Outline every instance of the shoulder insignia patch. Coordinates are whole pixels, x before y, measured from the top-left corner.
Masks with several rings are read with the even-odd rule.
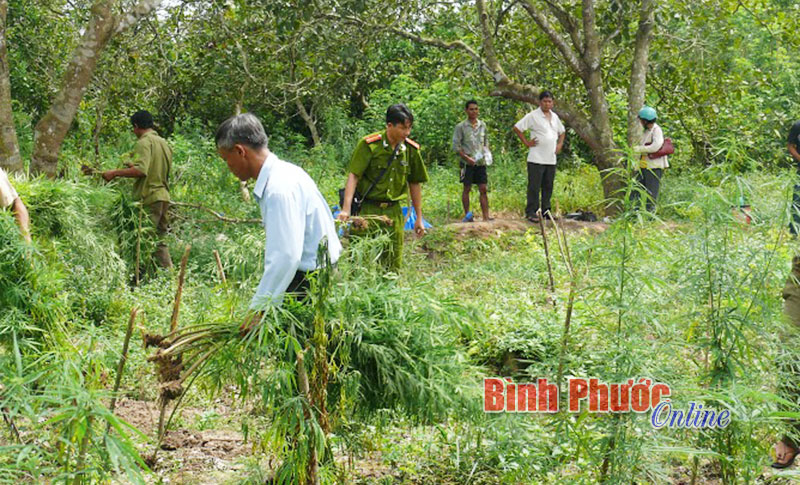
[[[380,133],[374,133],[376,134],[369,135],[365,137],[364,138],[365,142],[369,144],[377,141],[381,140],[382,137]]]
[[[413,147],[418,150],[420,149],[420,145],[416,142],[413,140],[409,138],[406,138],[405,142],[412,146]]]

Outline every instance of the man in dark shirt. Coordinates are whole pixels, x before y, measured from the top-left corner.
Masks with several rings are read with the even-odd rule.
[[[796,121],[793,125],[790,130],[788,138],[787,148],[800,172],[800,121]],[[793,235],[797,235],[800,230],[800,183],[796,183],[794,187],[792,211],[792,219],[790,223],[790,231]]]

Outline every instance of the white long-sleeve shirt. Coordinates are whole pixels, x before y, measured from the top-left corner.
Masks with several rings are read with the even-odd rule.
[[[0,167],[0,210],[11,206],[18,197],[17,193],[11,184],[5,171]]]
[[[655,122],[651,128],[643,132],[640,145],[634,147],[635,151],[643,154],[642,159],[646,164],[648,169],[663,169],[669,167],[668,158],[666,155],[655,159],[649,159],[648,154],[657,152],[661,149],[664,142],[664,136],[661,127]]]
[[[342,250],[329,206],[311,178],[302,168],[279,159],[276,155],[270,152],[261,169],[254,188],[254,194],[259,205],[266,237],[264,258],[265,262],[263,275],[250,305],[250,309],[262,309],[268,304],[281,304],[284,293],[297,272],[317,269],[317,249],[322,239],[326,237],[331,263],[336,263]]]

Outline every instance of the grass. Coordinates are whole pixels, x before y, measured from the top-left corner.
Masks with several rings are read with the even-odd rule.
[[[731,409],[735,423],[725,433],[652,429],[645,416],[569,415],[486,415],[480,411],[480,376],[508,375],[526,381],[557,373],[570,277],[552,233],[550,243],[556,288],[549,294],[544,249],[538,232],[509,232],[485,238],[460,238],[440,226],[461,218],[456,168],[434,166],[424,190],[424,213],[438,229],[406,246],[406,268],[391,281],[367,270],[362,259],[343,260],[326,318],[335,341],[346,343],[347,356],[335,380],[343,393],[333,445],[337,456],[368,456],[403,483],[593,483],[668,482],[687,470],[707,474],[716,469],[728,484],[754,481],[769,462],[768,449],[783,425],[776,404],[775,359],[787,346],[781,339],[781,292],[796,245],[785,232],[791,177],[786,173],[726,177],[718,172],[666,173],[657,219],[638,214],[617,218],[603,234],[569,233],[567,238],[575,270],[577,295],[564,365],[565,376],[595,376],[611,382],[644,375],[671,384],[677,406],[693,400]],[[0,429],[0,478],[101,480],[110,473],[133,480],[143,470],[127,447],[126,435],[144,452],[153,441],[119,426],[119,443],[110,446],[101,433],[110,417],[103,413],[131,306],[142,309],[140,326],[151,333],[167,333],[176,277],[170,272],[150,272],[138,288],[129,287],[133,259],[124,218],[117,217],[127,184],[104,185],[76,177],[65,181],[21,180],[16,186],[31,208],[35,245],[29,249],[16,240],[12,216],[0,212],[0,303],[13,311],[0,314],[0,371],[5,375],[3,401],[31,441],[47,444],[38,448],[16,443],[7,428]],[[264,231],[257,225],[219,223],[201,212],[180,207],[168,243],[177,262],[186,243],[192,244],[179,327],[220,322],[236,326],[261,274]],[[286,398],[278,392],[260,406],[264,383],[284,385],[290,373],[273,358],[285,341],[276,340],[245,376],[230,365],[225,373],[199,378],[183,404],[201,408],[230,383],[257,385],[240,406],[255,406],[252,415],[241,420],[255,451],[247,467],[287,453],[274,445],[274,410]],[[259,217],[255,205],[240,201],[237,184],[204,140],[176,137],[174,199],[201,204],[237,218]],[[562,212],[587,208],[601,215],[604,205],[597,171],[584,166],[558,172],[555,199]],[[521,215],[524,202],[524,160],[501,156],[489,173],[492,211]],[[144,349],[133,344],[122,386],[126,396],[150,400],[157,398],[156,379]],[[309,170],[330,202],[345,179],[341,163],[319,163],[320,150],[286,156]],[[228,418],[209,411],[188,424],[205,430],[228,424]],[[743,226],[731,215],[741,196],[753,206],[754,223]],[[329,469],[325,472],[365,483],[387,483],[358,477],[355,471]],[[220,284],[212,251],[218,250],[229,282]],[[220,362],[243,357],[239,352],[220,355]],[[82,446],[85,429],[100,431]],[[73,395],[81,406],[66,406]]]

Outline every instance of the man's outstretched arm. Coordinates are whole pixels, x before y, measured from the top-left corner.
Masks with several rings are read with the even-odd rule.
[[[117,177],[138,178],[144,177],[147,175],[135,167],[130,167],[125,169],[110,170],[106,171],[101,174],[106,181],[110,181]]]
[[[30,229],[29,225],[30,223],[29,214],[27,209],[21,198],[17,197],[12,204],[12,208],[19,226],[22,234],[26,241],[31,242]]]

